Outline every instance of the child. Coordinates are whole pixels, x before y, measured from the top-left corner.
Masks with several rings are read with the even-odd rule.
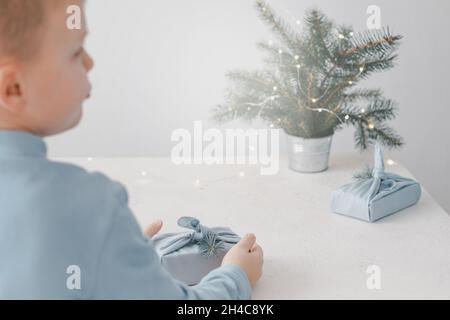
[[[86,75],[93,67],[93,61],[82,46],[86,31],[83,16],[81,29],[68,30],[66,23],[68,18],[66,10],[69,5],[83,6],[82,0],[0,0],[0,266],[0,298],[7,299],[215,299],[251,299],[251,288],[261,276],[263,259],[261,250],[252,234],[247,235],[227,253],[221,267],[211,272],[197,286],[187,287],[173,278],[160,265],[158,257],[152,245],[151,237],[161,229],[162,221],[157,221],[148,228],[144,236],[128,207],[127,192],[123,186],[99,173],[90,173],[76,166],[47,160],[44,137],[63,132],[78,125],[82,114],[82,102],[89,97],[91,88]]]

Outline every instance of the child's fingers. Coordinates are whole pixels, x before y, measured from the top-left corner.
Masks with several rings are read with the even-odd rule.
[[[262,257],[263,257],[263,251],[261,247],[257,244],[256,243],[252,249],[251,248],[251,253],[254,254],[256,254]]]
[[[157,220],[153,222],[152,222],[147,228],[145,232],[146,235],[151,238],[161,230],[163,222],[161,220]]]
[[[256,236],[253,234],[248,234],[244,236],[238,244],[238,245],[242,247],[246,250],[250,251],[251,249],[254,245],[256,241]]]

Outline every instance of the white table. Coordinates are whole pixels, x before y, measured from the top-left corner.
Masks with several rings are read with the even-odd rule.
[[[422,199],[417,205],[373,224],[330,213],[330,196],[332,191],[351,180],[353,173],[363,168],[365,164],[371,162],[370,155],[362,156],[356,153],[351,155],[332,155],[329,171],[318,174],[300,174],[287,169],[286,161],[282,160],[279,174],[272,176],[261,176],[258,166],[174,166],[168,158],[63,159],[89,169],[101,171],[126,185],[130,195],[130,205],[143,227],[157,217],[165,221],[164,233],[180,230],[176,225],[177,218],[184,215],[195,216],[207,226],[228,226],[241,235],[253,231],[265,253],[264,274],[254,291],[253,299],[344,299],[443,298],[450,299],[450,220],[448,214],[423,190]],[[381,273],[381,290],[368,290],[366,283],[368,276],[366,269],[372,265],[380,266]],[[398,163],[386,168],[398,174],[412,177],[410,173]]]

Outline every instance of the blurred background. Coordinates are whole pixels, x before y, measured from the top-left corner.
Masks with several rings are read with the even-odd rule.
[[[85,103],[83,121],[74,131],[48,139],[50,157],[130,157],[169,156],[172,147],[171,134],[177,128],[193,129],[193,121],[202,120],[205,127],[250,127],[248,123],[235,123],[219,126],[211,120],[211,109],[224,101],[223,94],[227,84],[225,72],[236,69],[255,69],[262,66],[262,54],[256,47],[257,41],[274,39],[267,27],[259,20],[252,0],[171,0],[159,1],[137,0],[110,0],[106,1],[88,1],[87,12],[90,35],[87,41],[87,49],[94,57],[96,65],[91,75],[93,90],[91,99]],[[400,109],[399,117],[390,124],[405,138],[406,145],[398,151],[388,153],[389,157],[404,165],[446,210],[450,212],[450,168],[450,129],[448,125],[450,117],[450,92],[448,76],[450,72],[450,43],[448,39],[450,2],[446,0],[379,0],[375,2],[362,0],[272,0],[267,3],[296,28],[301,29],[295,22],[303,19],[305,10],[316,7],[320,9],[336,22],[353,25],[356,31],[366,30],[367,6],[374,5],[380,6],[382,25],[389,25],[394,32],[404,36],[397,65],[394,69],[375,76],[362,84],[366,87],[382,88],[386,96],[397,101]],[[342,152],[360,152],[354,149],[353,127],[335,134],[331,155]],[[267,124],[255,122],[252,126],[264,128]]]

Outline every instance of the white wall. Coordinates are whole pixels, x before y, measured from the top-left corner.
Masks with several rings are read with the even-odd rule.
[[[92,99],[86,103],[83,123],[76,129],[64,135],[48,139],[52,156],[139,156],[168,155],[171,148],[170,135],[173,130],[180,127],[191,128],[193,120],[202,120],[211,126],[216,125],[209,121],[210,109],[223,100],[223,91],[226,86],[224,75],[226,71],[238,68],[252,69],[260,66],[260,54],[254,45],[257,41],[271,38],[268,30],[258,19],[251,0],[167,0],[163,1],[135,0],[90,0],[88,4],[88,18],[91,32],[87,46],[96,60],[96,67],[91,77],[94,88]],[[378,0],[374,1],[358,0],[271,0],[270,4],[282,15],[294,22],[287,10],[294,16],[301,19],[305,10],[314,6],[322,9],[336,21],[351,24],[358,30],[364,30],[366,23],[366,8],[373,3],[381,7],[383,24],[391,26],[394,31],[405,36],[400,52],[401,56],[397,68],[372,78],[368,85],[381,87],[386,95],[398,101],[401,112],[394,125],[407,141],[406,147],[390,156],[404,164],[445,208],[450,212],[450,199],[447,195],[450,188],[450,129],[448,125],[450,117],[450,92],[448,76],[450,72],[450,47],[448,38],[450,2],[446,0],[421,1],[417,0]],[[333,148],[333,153],[353,151],[353,130],[349,129],[336,135]]]

